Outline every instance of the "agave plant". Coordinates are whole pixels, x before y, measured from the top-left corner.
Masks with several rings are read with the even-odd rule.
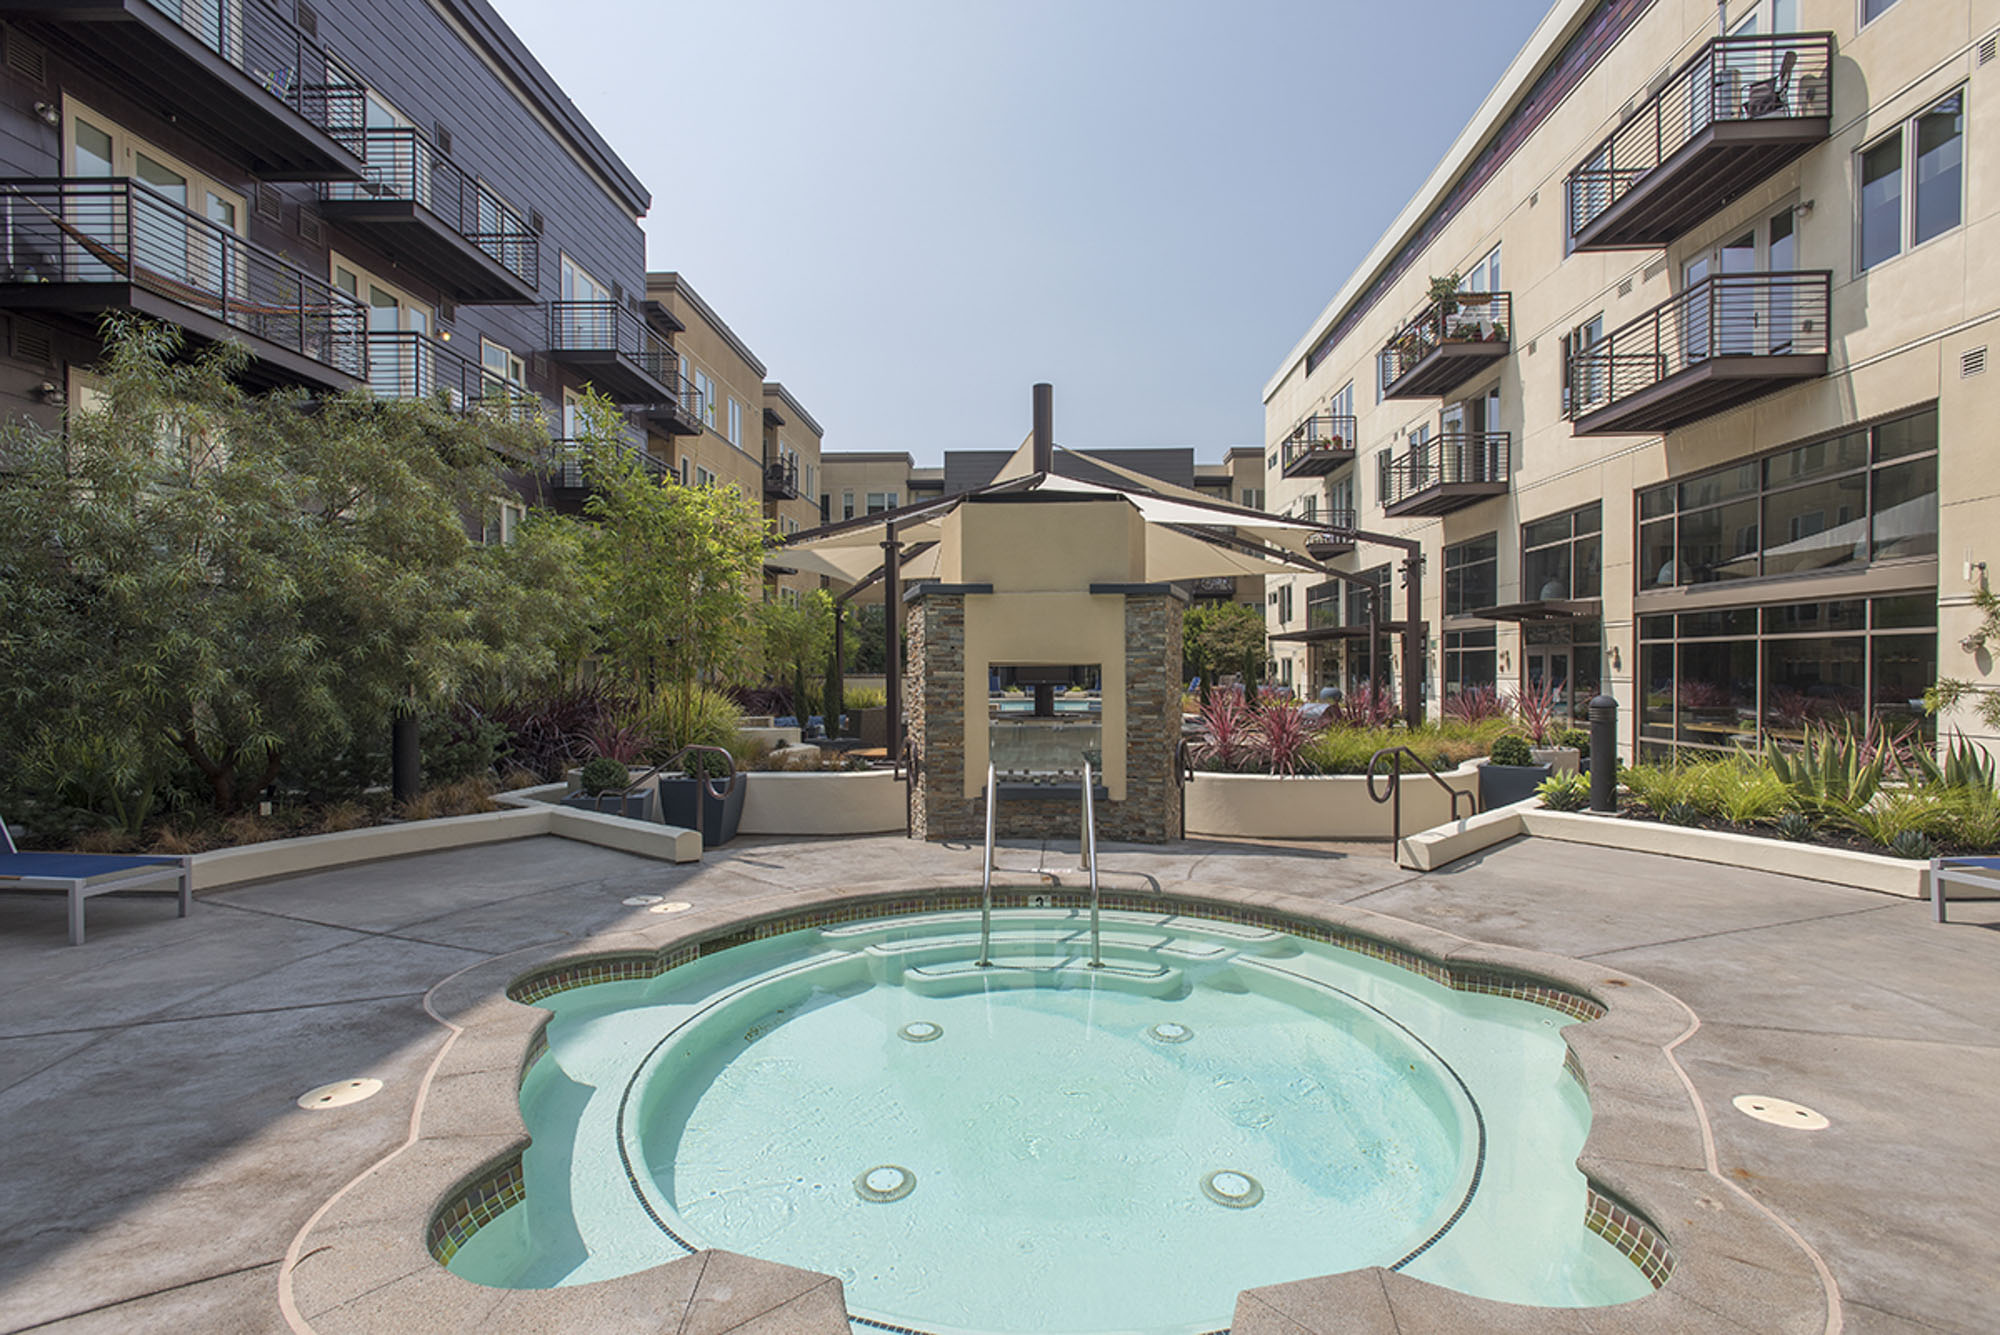
[[[1981,792],[1992,792],[1996,786],[1996,766],[1990,755],[1958,731],[1939,759],[1928,747],[1911,747],[1905,772],[1914,780],[1953,789],[1965,789]]]
[[[1849,728],[1807,728],[1798,751],[1790,753],[1774,745],[1766,750],[1766,762],[1791,791],[1796,805],[1810,814],[1849,826],[1878,794],[1893,751],[1878,739],[1873,745]]]

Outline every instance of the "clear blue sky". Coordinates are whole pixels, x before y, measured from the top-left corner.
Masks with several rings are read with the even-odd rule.
[[[948,448],[1011,448],[1028,430],[1031,382],[1055,383],[1057,439],[1073,447],[1190,446],[1206,461],[1231,444],[1262,444],[1261,385],[1446,150],[1546,10],[1547,0],[1278,0],[1236,4],[1174,0],[728,0],[700,5],[624,0],[494,0],[496,7],[652,192],[648,267],[681,271],[825,427],[827,449],[902,449],[931,464]]]

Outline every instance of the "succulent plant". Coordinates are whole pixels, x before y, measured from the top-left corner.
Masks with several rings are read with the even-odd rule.
[[[1578,773],[1554,775],[1542,782],[1536,790],[1546,808],[1560,812],[1582,811],[1588,804],[1590,794],[1589,777]]]
[[[1804,841],[1810,839],[1815,831],[1814,823],[1804,814],[1796,811],[1788,811],[1779,815],[1773,823],[1773,831],[1779,838],[1790,841]]]
[[[1675,801],[1665,806],[1659,813],[1660,819],[1666,823],[1684,826],[1691,826],[1699,824],[1702,818],[1702,812],[1696,804],[1690,801]]]
[[[1886,845],[1890,854],[1897,857],[1914,860],[1928,860],[1936,856],[1935,844],[1929,836],[1918,830],[1907,829],[1900,832]]]

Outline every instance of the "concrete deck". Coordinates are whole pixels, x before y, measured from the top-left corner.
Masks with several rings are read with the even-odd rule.
[[[287,1248],[322,1202],[407,1138],[417,1086],[445,1038],[421,999],[442,978],[503,953],[583,939],[645,918],[620,899],[644,892],[720,907],[792,892],[915,877],[975,883],[978,851],[883,837],[841,840],[740,839],[698,866],[672,866],[549,837],[419,856],[206,894],[183,921],[161,900],[108,898],[93,903],[89,945],[66,947],[60,901],[0,897],[0,1331],[283,1331],[276,1277]],[[2000,1234],[2000,1160],[1992,1152],[2000,1057],[1988,1020],[2000,998],[2000,903],[1955,904],[1953,925],[1932,925],[1927,904],[1754,873],[1580,846],[1516,840],[1437,874],[1398,871],[1378,847],[1198,843],[1102,849],[1107,886],[1266,889],[1348,903],[1481,940],[1595,960],[1660,985],[1694,1007],[1703,1026],[1679,1051],[1713,1123],[1722,1169],[1796,1228],[1837,1279],[1846,1332],[1990,1331],[2000,1299],[1990,1240]],[[1833,1120],[1820,1132],[1781,1131],[1736,1113],[1729,1100],[1742,1092],[1796,1099]],[[355,1075],[386,1081],[377,1098],[337,1111],[303,1112],[293,1102],[307,1088]],[[1074,865],[1074,849],[1018,847],[1003,857],[1009,866]]]

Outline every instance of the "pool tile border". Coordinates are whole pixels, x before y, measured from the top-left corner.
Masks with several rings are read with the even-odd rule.
[[[1672,1073],[1663,1048],[1685,1020],[1685,1010],[1654,988],[1586,962],[1478,943],[1375,913],[1268,894],[1230,897],[1104,893],[1104,908],[1160,916],[1186,914],[1302,936],[1355,951],[1459,990],[1526,1000],[1658,1053],[1658,1070],[1638,1074],[1657,1092]],[[489,1025],[523,1031],[519,1009],[580,986],[646,979],[732,946],[806,928],[980,907],[978,890],[874,887],[810,894],[792,893],[606,935],[528,963],[505,958],[480,965],[433,990],[445,1014],[461,1004],[468,1019],[461,1041]],[[418,1145],[454,1150],[467,1160],[444,1192],[406,1183],[401,1213],[386,1210],[365,1178],[314,1229],[330,1231],[336,1252],[352,1229],[367,1232],[414,1227],[435,1270],[424,1281],[441,1294],[462,1293],[468,1315],[487,1290],[443,1268],[469,1238],[525,1198],[518,1105],[520,1082],[547,1048],[545,1012],[508,1069],[491,1071],[483,1092],[494,1104],[493,1131],[516,1128],[514,1139],[497,1155],[488,1136],[419,1134]],[[1665,1332],[1690,1301],[1726,1316],[1732,1295],[1705,1291],[1719,1248],[1707,1246],[1695,1221],[1664,1230],[1653,1221],[1675,1198],[1663,1168],[1622,1156],[1617,1118],[1596,1115],[1581,1159],[1609,1171],[1619,1190],[1586,1171],[1585,1224],[1633,1263],[1662,1296],[1592,1312],[1621,1314],[1613,1329]],[[1752,1238],[1762,1264],[1794,1273],[1807,1263],[1774,1221],[1726,1200],[1732,1249]],[[1556,1311],[1493,1303],[1412,1281],[1424,1302],[1477,1306],[1485,1329],[1526,1332],[1545,1329],[1532,1314]],[[575,1321],[559,1318],[550,1330],[591,1330],[584,1293],[645,1292],[654,1270],[544,1296],[549,1313],[570,1311],[561,1295],[574,1294]],[[1087,908],[1088,894],[1067,888],[995,888],[995,908]],[[1588,1092],[1593,1057],[1570,1044],[1563,1066]],[[486,1070],[455,1070],[448,1050],[436,1075],[478,1075]],[[1372,1269],[1298,1283],[1345,1282],[1379,1272]],[[370,1220],[366,1227],[340,1217],[343,1203]],[[1635,1075],[1627,1063],[1610,1071],[1627,1087]],[[320,1266],[320,1283],[331,1288],[337,1267]],[[1654,1172],[1661,1177],[1654,1210],[1647,1212]],[[1697,1266],[1680,1264],[1691,1247]]]

